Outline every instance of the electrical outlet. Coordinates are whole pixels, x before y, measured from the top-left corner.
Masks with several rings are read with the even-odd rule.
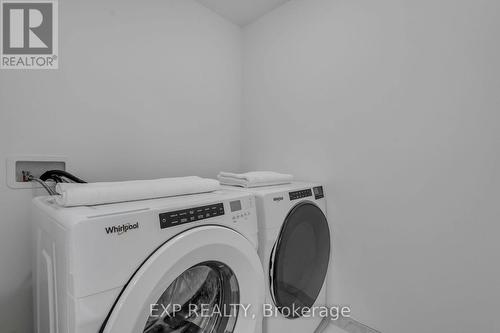
[[[42,186],[28,181],[28,175],[38,178],[45,172],[51,170],[67,170],[67,161],[66,157],[62,156],[29,155],[24,155],[22,156],[13,156],[7,159],[7,185],[11,188],[15,189],[30,188],[37,188]]]

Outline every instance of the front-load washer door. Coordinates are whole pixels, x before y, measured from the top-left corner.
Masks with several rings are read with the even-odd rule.
[[[300,316],[303,308],[312,308],[321,290],[327,274],[330,252],[330,233],[327,219],[319,207],[310,202],[305,201],[294,206],[285,219],[279,235],[272,252],[269,275],[271,295],[276,306],[281,313],[291,319]]]
[[[262,305],[264,301],[264,275],[260,261],[253,245],[240,234],[230,229],[218,226],[204,226],[188,230],[168,241],[150,256],[138,270],[123,290],[100,331],[106,333],[173,333],[177,332],[190,333],[252,333],[259,332],[262,321]]]

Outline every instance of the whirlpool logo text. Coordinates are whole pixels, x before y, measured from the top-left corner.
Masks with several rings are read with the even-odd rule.
[[[133,224],[132,223],[122,224],[122,225],[106,227],[105,230],[107,234],[111,234],[115,233],[119,235],[121,235],[125,233],[130,230],[138,229],[139,227],[139,222],[137,222]]]

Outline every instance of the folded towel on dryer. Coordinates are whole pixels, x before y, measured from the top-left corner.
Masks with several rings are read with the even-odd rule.
[[[87,183],[83,184],[77,183],[57,183],[56,190],[60,195],[55,197],[58,204],[64,206],[76,206],[106,204],[120,202],[150,199],[155,198],[175,196],[200,193],[211,192],[220,189],[220,184],[216,180],[203,178],[195,176],[185,177],[168,178],[149,180],[141,180],[117,182],[107,182]]]
[[[218,176],[219,181],[223,185],[237,186],[244,187],[254,187],[276,185],[285,184],[289,183],[293,180],[293,176],[289,174],[283,174],[275,172],[269,171],[252,171],[254,172],[240,173],[220,172]]]

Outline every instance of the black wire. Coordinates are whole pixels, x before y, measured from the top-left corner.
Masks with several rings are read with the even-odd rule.
[[[49,193],[49,195],[53,196],[54,195],[58,195],[58,193],[50,188],[50,186],[45,183],[46,182],[38,178],[35,178],[31,176],[30,178],[29,176],[29,181],[38,183],[39,184]]]
[[[49,180],[49,179],[55,181],[57,183],[61,183],[63,182],[63,178],[57,175],[53,174],[52,174],[46,179]]]
[[[40,176],[40,179],[44,181],[48,179],[52,179],[55,180],[54,176],[60,178],[62,183],[62,181],[61,177],[64,177],[74,182],[79,183],[85,183],[87,182],[79,178],[68,172],[61,170],[49,170]]]

